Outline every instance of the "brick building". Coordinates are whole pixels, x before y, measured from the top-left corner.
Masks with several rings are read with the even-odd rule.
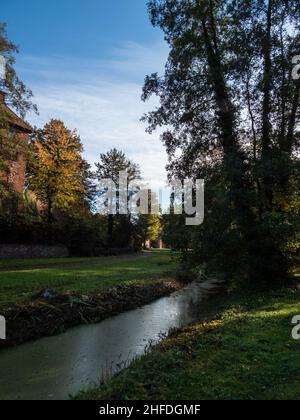
[[[33,130],[28,124],[19,117],[6,105],[5,100],[5,94],[0,90],[0,106],[7,116],[9,125],[9,129],[12,134],[18,136],[21,141],[28,142],[29,140],[29,135],[32,134]],[[9,162],[9,166],[10,170],[8,174],[0,174],[3,179],[12,185],[15,191],[21,194],[24,192],[25,181],[26,167],[26,158],[23,154],[19,154],[16,160]]]

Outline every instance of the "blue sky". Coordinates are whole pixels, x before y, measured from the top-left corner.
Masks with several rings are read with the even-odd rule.
[[[33,124],[41,126],[52,117],[64,120],[68,127],[77,129],[85,146],[85,155],[91,164],[97,161],[99,154],[113,147],[121,148],[135,161],[140,164],[146,180],[151,180],[155,188],[165,181],[165,166],[167,158],[157,132],[151,136],[145,133],[145,127],[139,120],[143,113],[154,108],[157,103],[155,99],[145,105],[140,101],[141,89],[145,75],[155,71],[162,72],[167,56],[167,47],[159,30],[152,27],[147,12],[146,0],[25,0],[1,0],[1,20],[8,23],[8,37],[20,47],[20,53],[17,57],[17,71],[26,84],[32,89],[40,112],[40,116],[28,115],[27,119]]]

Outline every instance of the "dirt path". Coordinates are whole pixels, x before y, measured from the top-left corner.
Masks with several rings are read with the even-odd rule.
[[[135,261],[144,258],[148,258],[154,255],[151,251],[146,251],[142,253],[132,254],[127,254],[122,256],[114,257],[103,257],[93,260],[86,260],[75,262],[69,262],[48,264],[24,265],[5,267],[0,268],[0,272],[6,272],[19,271],[29,269],[27,270],[38,269],[52,269],[74,267],[78,267],[86,265],[100,265],[115,264],[130,261]]]

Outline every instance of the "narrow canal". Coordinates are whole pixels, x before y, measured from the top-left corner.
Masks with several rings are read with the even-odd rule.
[[[101,379],[120,370],[129,364],[135,357],[143,354],[149,342],[156,342],[172,328],[180,327],[202,319],[201,304],[211,290],[217,286],[215,282],[200,283],[194,282],[182,290],[138,309],[124,313],[106,320],[98,324],[74,328],[59,336],[44,339],[0,352],[0,399],[66,399],[80,390],[98,384]]]

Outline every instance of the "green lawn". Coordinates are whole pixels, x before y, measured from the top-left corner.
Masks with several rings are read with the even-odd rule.
[[[300,314],[300,287],[279,290],[267,293],[255,292],[234,293],[227,301],[215,301],[210,305],[217,308],[213,321],[188,327],[172,335],[154,350],[134,363],[131,367],[107,382],[103,387],[80,394],[81,399],[157,399],[168,400],[237,399],[300,399],[300,341],[293,340],[291,334],[292,328],[291,321],[294,316]]]
[[[84,294],[123,284],[130,284],[136,282],[147,282],[162,277],[174,274],[176,264],[173,260],[169,252],[157,253],[156,251],[153,256],[140,258],[139,259],[113,263],[111,258],[108,259],[104,258],[99,265],[84,265],[76,267],[71,267],[59,268],[55,267],[39,269],[29,268],[14,271],[0,272],[0,308],[4,308],[10,305],[29,302],[35,294],[46,288],[62,293],[67,292],[71,292]]]

